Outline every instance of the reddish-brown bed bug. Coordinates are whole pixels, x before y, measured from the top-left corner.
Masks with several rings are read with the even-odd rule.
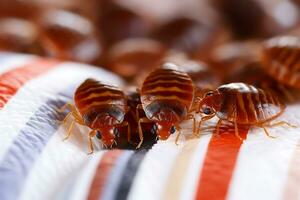
[[[220,15],[220,19],[228,25],[231,29],[235,35],[236,38],[263,37],[269,37],[280,34],[293,28],[297,26],[299,22],[299,20],[297,16],[298,12],[297,8],[293,5],[291,1],[267,1],[245,0],[210,0],[210,5],[216,9]],[[288,9],[284,13],[287,15],[279,16],[275,10],[279,10],[283,10]],[[283,20],[288,18],[290,20]]]
[[[299,99],[300,97],[299,90],[295,88],[292,88],[277,81],[268,75],[262,67],[260,62],[252,62],[250,63],[242,66],[235,70],[224,80],[224,84],[228,83],[237,82],[242,82],[256,87],[265,90],[270,91],[281,97],[281,101],[282,100],[286,103],[292,103]]]
[[[97,14],[95,23],[99,32],[103,38],[103,42],[106,49],[107,48],[119,41],[128,38],[142,37],[147,36],[150,30],[153,26],[152,20],[149,18],[139,14],[133,10],[126,7],[122,5],[117,0],[113,0],[109,1],[96,1],[96,10],[95,8]]]
[[[289,126],[294,127],[286,122],[282,121],[276,123],[272,125],[267,124],[283,113],[285,109],[285,106],[278,97],[271,93],[254,87],[254,86],[241,83],[230,83],[219,87],[215,90],[209,92],[205,94],[204,98],[200,102],[198,111],[204,115],[199,123],[197,131],[199,132],[202,122],[206,121],[216,116],[219,118],[216,128],[218,133],[219,129],[223,122],[230,122],[234,124],[235,132],[236,136],[241,139],[238,132],[238,125],[253,126],[257,126],[263,128],[266,134],[269,136],[269,134],[266,128],[268,126],[273,126],[285,124]]]
[[[73,60],[81,62],[90,63],[96,62],[99,58],[102,52],[102,45],[100,41],[96,35],[96,32],[91,22],[87,19],[82,16],[78,15],[74,13],[61,10],[49,10],[41,16],[39,23],[41,30],[41,43],[44,48],[50,56],[54,56],[61,59]]]
[[[221,82],[221,78],[212,70],[210,65],[206,63],[199,60],[190,59],[187,55],[187,54],[180,52],[171,52],[164,60],[165,62],[169,62],[173,63],[177,65],[179,70],[187,73],[191,78],[196,88],[202,91],[215,89],[219,86]]]
[[[70,111],[64,120],[65,123],[69,116],[73,116],[74,118],[68,130],[67,135],[65,139],[69,138],[71,134],[72,128],[75,122],[81,125],[87,126],[92,129],[89,135],[89,144],[92,153],[93,151],[93,146],[91,138],[95,136],[102,141],[103,145],[107,147],[111,147],[115,142],[115,138],[118,134],[116,127],[123,126],[127,126],[127,134],[130,139],[130,128],[128,122],[124,120],[124,116],[128,110],[126,98],[124,94],[120,89],[110,85],[104,84],[93,79],[88,79],[79,86],[75,92],[74,97],[75,105],[69,104],[65,105],[69,107]]]
[[[151,33],[151,37],[163,43],[170,48],[188,53],[190,55],[200,54],[204,54],[198,58],[206,56],[210,49],[214,46],[216,42],[215,40],[219,40],[219,33],[211,26],[194,19],[185,17],[180,17],[178,18],[174,18],[162,25],[157,28]]]
[[[207,64],[198,60],[195,60],[189,59],[187,55],[183,53],[177,52],[173,52],[168,55],[165,59],[166,62],[170,62],[175,64],[177,65],[179,70],[184,72],[188,74],[191,78],[195,87],[194,95],[194,99],[193,106],[192,110],[194,110],[198,104],[203,95],[207,92],[215,89],[219,86],[221,82],[221,78],[212,70],[211,71],[210,65]]]
[[[273,78],[282,83],[290,86],[296,88],[300,88],[300,65],[299,61],[300,51],[300,40],[298,37],[290,36],[282,36],[280,37],[276,37],[268,40],[264,43],[262,53],[262,65],[267,73]]]
[[[129,39],[123,40],[115,44],[110,48],[106,54],[105,59],[106,60],[105,64],[109,69],[127,79],[127,80],[131,80],[135,77],[139,77],[143,73],[147,73],[153,70],[153,68],[160,64],[167,50],[164,45],[157,41],[149,39],[143,38],[135,38],[133,39]]]
[[[250,41],[244,42],[228,42],[218,46],[211,52],[209,60],[209,65],[215,72],[219,77],[223,79],[227,79],[227,76],[231,76],[232,73],[235,73],[235,71],[239,71],[244,68],[244,66],[252,62],[259,61],[259,52],[261,44],[254,40]]]
[[[42,54],[42,51],[39,44],[38,43],[38,31],[36,26],[31,22],[30,21],[16,18],[2,18],[0,21],[0,50],[9,51],[14,51],[18,52],[38,54]]]
[[[172,134],[178,131],[176,142],[177,142],[180,132],[180,128],[179,123],[184,120],[193,119],[194,121],[194,134],[195,132],[195,117],[190,112],[194,96],[194,86],[190,77],[184,72],[176,70],[177,66],[175,64],[165,63],[162,67],[155,70],[148,75],[144,81],[141,90],[141,104],[136,108],[138,109],[142,108],[145,112],[146,117],[142,118],[136,117],[139,119],[138,123],[140,139],[141,140],[138,147],[143,143],[143,135],[141,125],[141,123],[151,123],[155,122],[155,131],[160,140],[165,140]]]

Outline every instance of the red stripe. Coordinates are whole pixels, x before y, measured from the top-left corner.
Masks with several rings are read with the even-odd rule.
[[[0,96],[0,109],[2,109],[5,105],[16,93],[25,83],[51,69],[52,67],[57,66],[58,61],[50,60],[37,59],[21,67],[11,70],[0,75],[0,89],[1,87]]]
[[[116,162],[116,161],[122,153],[122,151],[120,150],[111,150],[113,151],[108,151],[105,153],[100,161],[95,173],[93,181],[90,188],[89,194],[87,199],[90,200],[98,200],[103,191],[103,189],[111,171]]]
[[[229,130],[224,130],[220,129],[220,134],[218,135],[214,133],[210,141],[205,159],[202,170],[196,194],[196,199],[205,200],[221,200],[226,198],[227,193],[229,185],[235,165],[239,150],[241,146],[242,141],[235,136],[233,129]],[[239,129],[239,133],[242,138],[245,139],[248,132],[249,128],[244,129]]]

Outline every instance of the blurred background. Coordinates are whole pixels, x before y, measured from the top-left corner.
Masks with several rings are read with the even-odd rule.
[[[206,85],[210,88],[225,82],[239,81],[236,77],[242,77],[244,81],[249,78],[247,74],[256,74],[258,69],[258,62],[259,42],[267,38],[283,34],[296,35],[300,34],[299,26],[300,18],[299,12],[300,6],[300,1],[296,0],[177,0],[91,0],[84,1],[75,0],[0,0],[0,51],[9,51],[33,54],[61,59],[87,63],[103,67],[120,75],[131,83],[139,83],[147,73],[163,61],[170,61],[181,64],[190,75],[198,78],[198,85]]]

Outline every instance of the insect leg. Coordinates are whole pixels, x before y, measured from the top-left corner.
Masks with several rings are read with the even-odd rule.
[[[292,128],[297,128],[297,126],[291,124],[285,121],[280,121],[273,124],[267,126],[270,127],[281,126],[285,125]]]
[[[80,124],[84,124],[83,121],[82,117],[81,116],[78,112],[75,106],[71,104],[69,104],[69,108],[73,114],[74,118],[78,120],[80,123]]]
[[[69,112],[66,116],[63,121],[63,124],[65,124],[69,117],[72,116],[73,113],[71,112]],[[59,122],[59,120],[56,121]]]
[[[76,111],[76,113],[72,112],[73,116],[74,117],[76,122],[81,125],[85,125],[85,124],[80,114]]]
[[[92,141],[92,137],[94,137],[95,136],[97,131],[96,130],[92,130],[89,134],[89,145],[91,152],[87,153],[90,154],[92,154],[94,150],[93,144]]]
[[[69,127],[67,132],[67,136],[63,139],[63,141],[68,139],[71,135],[72,130],[75,122],[79,123],[80,125],[84,125],[84,123],[81,117],[78,113],[76,109],[74,111],[73,106],[74,105],[69,104],[71,110],[64,119],[63,122],[64,125],[66,123],[68,118],[71,116],[72,116],[76,119],[72,121],[70,126]]]
[[[62,113],[69,107],[70,111],[66,116],[63,121],[63,124],[65,124],[68,118],[72,115],[74,116],[72,108],[72,104],[71,103],[67,103],[61,108],[57,109],[56,108],[57,112]],[[58,119],[57,122],[60,122]]]
[[[270,135],[269,132],[266,127],[262,125],[261,128],[263,128],[264,131],[267,136],[271,138],[277,138],[275,137]]]
[[[136,148],[136,149],[140,148],[141,144],[142,146],[143,140],[143,133],[141,125],[141,123],[146,123],[153,122],[151,121],[147,118],[140,118],[138,122],[138,128],[139,132],[138,130],[139,133],[140,141],[137,147]]]
[[[194,112],[198,113],[200,109],[199,106],[199,105],[201,98],[199,97],[195,97],[195,99],[192,103],[192,107],[190,108],[189,112]]]
[[[130,124],[127,122],[126,121],[127,127],[127,139],[130,144],[131,142],[131,133]]]
[[[198,126],[196,130],[197,130],[197,134],[196,134],[199,138],[200,134],[200,128],[203,122],[208,120],[214,117],[216,115],[215,114],[211,115],[202,117],[199,123],[198,122]]]
[[[136,108],[136,119],[137,123],[139,120],[139,110],[143,110],[142,104],[138,104]]]
[[[179,137],[181,133],[181,128],[177,123],[176,128],[178,132],[178,133],[175,140],[175,144],[178,145],[178,144]]]
[[[236,120],[234,123],[235,133],[235,135],[238,139],[243,140],[239,134],[238,126]]]
[[[130,125],[127,121],[123,121],[120,125],[117,126],[122,127],[127,126],[127,140],[130,144],[131,142],[131,132]]]
[[[72,121],[71,124],[68,129],[66,137],[62,140],[64,141],[67,140],[71,135],[71,134],[75,121]]]
[[[78,112],[74,105],[73,105],[69,103],[68,103],[64,105],[65,109],[64,107],[65,110],[68,106],[70,110],[70,111],[64,119],[63,122],[65,124],[68,118],[72,115],[75,119],[76,122],[82,125],[84,125],[84,124],[83,120],[81,116]]]
[[[237,121],[237,109],[235,106],[234,112],[233,116],[234,114],[234,123],[233,121],[234,125],[235,135],[238,139],[242,141],[243,140],[239,134],[238,126]]]
[[[187,117],[187,120],[193,120],[193,135],[197,136],[196,129],[196,122],[195,115],[191,114],[190,113]]]
[[[70,103],[68,103],[64,104],[61,108],[57,108],[56,111],[60,113],[63,113],[68,107],[71,111],[71,107],[74,106]]]

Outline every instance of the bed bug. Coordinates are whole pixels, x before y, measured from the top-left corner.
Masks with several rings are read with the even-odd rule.
[[[157,41],[149,39],[143,38],[137,38],[133,39],[131,38],[129,39],[123,40],[117,43],[110,47],[106,54],[106,64],[109,68],[109,69],[125,78],[129,81],[136,77],[140,77],[140,75],[146,72],[152,71],[154,65],[154,67],[161,63],[161,61],[164,56],[167,49],[162,44]]]
[[[142,37],[146,36],[153,27],[153,23],[151,19],[139,14],[133,10],[126,7],[117,2],[119,1],[111,0],[113,1],[96,1],[96,22],[95,20],[96,27],[99,31],[104,39],[103,40],[105,48],[109,47],[117,42],[127,38]]]
[[[296,26],[299,22],[296,16],[290,15],[289,22],[285,21],[285,22],[282,21],[286,16],[279,17],[276,12],[272,11],[275,7],[279,10],[289,7],[287,14],[290,13],[297,12],[297,10],[291,2],[283,1],[270,1],[269,0],[267,4],[266,1],[246,0],[210,0],[210,5],[219,13],[221,18],[228,26],[232,30],[236,37],[240,38],[267,37],[280,34]]]
[[[81,125],[88,126],[91,130],[89,134],[89,143],[92,154],[93,150],[93,146],[91,138],[95,136],[102,141],[103,145],[107,147],[111,147],[115,143],[115,139],[118,135],[118,129],[115,127],[127,126],[127,134],[130,139],[130,126],[127,121],[124,121],[124,116],[128,110],[126,98],[124,94],[120,89],[110,85],[104,84],[93,79],[87,79],[79,86],[75,92],[74,97],[75,105],[69,104],[65,105],[69,107],[70,111],[64,120],[64,122],[72,115],[74,118],[68,130],[67,135],[65,139],[68,139],[70,137],[73,125],[77,123]]]
[[[176,70],[176,65],[171,63],[166,63],[161,67],[151,72],[144,80],[141,90],[141,104],[137,105],[137,109],[141,108],[144,110],[146,117],[142,118],[136,117],[140,120],[138,122],[140,141],[138,147],[143,143],[143,135],[141,125],[141,123],[151,123],[155,122],[154,129],[159,139],[166,140],[172,134],[178,131],[176,141],[177,143],[180,132],[180,128],[179,123],[185,120],[194,119],[194,132],[195,130],[195,117],[190,112],[194,96],[194,86],[190,77],[184,72]]]
[[[276,37],[266,41],[263,46],[262,55],[262,65],[267,73],[273,78],[278,81],[286,85],[296,88],[300,88],[300,65],[299,61],[300,51],[300,40],[298,37],[290,36],[283,36],[279,37]]]
[[[238,69],[233,71],[224,81],[224,83],[239,82],[241,82],[255,86],[255,87],[270,91],[280,96],[281,100],[282,100],[286,103],[292,103],[299,99],[299,91],[296,89],[280,83],[268,75],[262,67],[260,62],[251,62],[247,64],[242,66]]]
[[[269,134],[266,128],[268,126],[273,126],[287,124],[288,126],[295,127],[286,122],[282,121],[275,123],[271,125],[269,123],[283,113],[285,109],[285,106],[281,100],[274,94],[244,83],[229,83],[231,84],[226,84],[219,87],[215,90],[206,93],[202,100],[200,102],[198,111],[204,115],[198,125],[197,131],[199,132],[202,122],[206,121],[216,116],[220,119],[219,120],[216,126],[217,134],[219,131],[219,129],[223,122],[230,122],[234,124],[235,132],[236,136],[241,139],[238,132],[238,125],[253,126],[257,126],[263,128],[266,134],[269,136]]]
[[[39,25],[41,30],[40,39],[42,45],[48,55],[56,57],[61,59],[72,60],[87,63],[95,63],[99,58],[102,52],[102,44],[100,40],[96,35],[96,31],[93,26],[90,20],[79,15],[74,13],[62,10],[53,10],[51,9],[40,16]]]
[[[198,60],[194,60],[189,58],[185,53],[176,52],[172,52],[164,59],[166,60],[164,61],[173,63],[177,65],[179,70],[184,72],[188,74],[192,80],[195,88],[194,95],[194,100],[192,109],[195,110],[199,102],[199,101],[206,92],[216,89],[220,84],[221,83],[221,79],[212,69],[211,71],[210,65],[207,64]]]
[[[166,56],[164,60],[167,62],[170,62],[175,64],[178,65],[178,69],[188,74],[191,78],[195,87],[200,90],[203,91],[208,90],[212,90],[216,88],[220,85],[221,81],[221,78],[211,69],[211,65],[208,64],[199,60],[190,59],[187,54],[180,52],[171,52]]]
[[[199,53],[200,58],[206,57],[208,53],[215,44],[218,39],[219,41],[219,36],[221,31],[217,31],[216,29],[211,26],[194,19],[187,17],[178,17],[171,20],[165,23],[153,30],[151,34],[150,34],[152,38],[161,42],[172,49],[188,53],[190,55],[195,56]]]
[[[38,31],[36,25],[31,22],[27,20],[15,18],[3,18],[1,19],[0,20],[0,50],[9,51],[13,51],[27,53],[37,54],[41,54],[43,53],[38,42]]]

